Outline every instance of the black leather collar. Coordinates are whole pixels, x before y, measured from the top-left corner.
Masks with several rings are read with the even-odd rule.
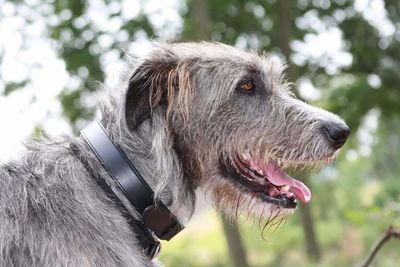
[[[160,242],[150,233],[152,232],[159,238],[163,240],[169,240],[182,230],[183,226],[179,222],[175,215],[171,213],[167,207],[162,203],[154,200],[154,192],[149,186],[120,148],[112,142],[103,126],[99,121],[95,121],[81,131],[81,135],[112,178],[130,203],[138,212],[142,217],[140,221],[129,218],[129,222],[138,238],[145,254],[152,259],[157,255],[160,249]],[[126,208],[121,201],[105,181],[101,179],[102,180],[98,182],[112,200],[120,207],[124,208],[124,215],[128,214]]]

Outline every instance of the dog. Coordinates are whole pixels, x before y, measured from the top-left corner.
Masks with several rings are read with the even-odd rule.
[[[244,51],[219,43],[195,43],[155,44],[150,54],[133,63],[131,72],[118,88],[112,91],[101,102],[102,117],[100,123],[108,137],[140,175],[153,192],[153,199],[164,206],[181,225],[187,224],[193,214],[199,196],[204,195],[219,209],[228,214],[242,213],[261,218],[285,217],[294,211],[297,201],[308,203],[312,194],[306,185],[288,175],[287,170],[301,170],[325,165],[333,159],[349,135],[349,127],[338,116],[295,99],[283,74],[285,66],[270,55]],[[126,213],[137,221],[143,221],[142,216],[130,202],[97,153],[82,135],[77,137],[44,138],[30,143],[19,159],[2,164],[0,168],[0,266],[159,266],[158,261],[144,253],[135,226],[130,225]],[[98,182],[104,180],[123,207],[117,204]],[[157,240],[153,232],[149,230],[151,236]]]

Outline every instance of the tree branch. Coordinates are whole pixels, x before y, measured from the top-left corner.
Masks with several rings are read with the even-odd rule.
[[[394,225],[390,225],[385,232],[385,233],[375,244],[370,251],[367,258],[366,259],[363,264],[360,265],[360,267],[368,267],[372,262],[376,255],[384,244],[388,241],[393,237],[400,239],[400,230],[397,229],[392,226]]]

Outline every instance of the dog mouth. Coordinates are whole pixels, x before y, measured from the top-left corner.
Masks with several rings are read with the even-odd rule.
[[[271,159],[267,160],[261,160],[254,157],[250,157],[236,156],[233,158],[225,161],[225,164],[222,164],[228,175],[247,189],[256,194],[258,198],[265,202],[277,205],[283,208],[292,209],[297,207],[297,201],[308,203],[311,198],[311,193],[308,187],[302,182],[291,177],[283,171],[275,161]]]

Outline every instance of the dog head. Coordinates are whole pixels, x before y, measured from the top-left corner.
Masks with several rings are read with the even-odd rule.
[[[276,211],[282,214],[290,213],[296,206],[296,201],[307,202],[311,199],[311,193],[307,186],[287,174],[288,170],[302,170],[325,164],[334,158],[336,152],[345,142],[349,133],[349,128],[338,116],[321,109],[308,105],[294,97],[282,73],[284,68],[279,61],[270,56],[247,52],[225,45],[216,43],[184,44],[158,45],[150,55],[138,65],[130,79],[129,88],[126,95],[125,118],[130,131],[136,131],[144,121],[152,121],[155,116],[161,117],[164,124],[164,138],[168,139],[168,148],[174,153],[172,157],[179,161],[178,166],[183,172],[180,182],[180,191],[189,191],[199,187],[210,196],[218,207],[231,214],[240,211],[264,217],[271,216],[271,211]],[[164,158],[164,164],[171,164]]]

